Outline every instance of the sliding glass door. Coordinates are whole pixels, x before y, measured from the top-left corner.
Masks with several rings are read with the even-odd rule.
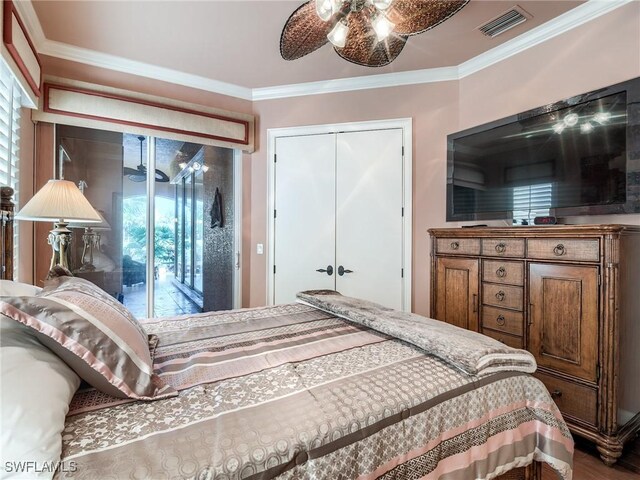
[[[236,257],[234,209],[233,152],[226,149],[167,139],[57,125],[58,156],[56,169],[58,176],[78,183],[92,204],[102,215],[104,222],[97,226],[75,225],[72,253],[73,274],[95,283],[119,300],[138,317],[164,317],[233,307],[234,266]],[[87,252],[87,235],[93,239],[90,256]],[[213,211],[219,222],[209,221]]]

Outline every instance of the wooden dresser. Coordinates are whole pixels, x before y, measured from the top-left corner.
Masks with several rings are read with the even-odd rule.
[[[544,382],[561,411],[572,432],[595,442],[604,462],[610,466],[620,457],[625,442],[634,438],[640,426],[640,226],[620,225],[581,225],[569,226],[453,228],[428,230],[432,238],[431,317],[485,334],[514,347],[528,349],[535,357],[539,367],[536,376]]]

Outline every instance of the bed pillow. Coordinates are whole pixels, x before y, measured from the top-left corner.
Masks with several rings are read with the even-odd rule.
[[[39,293],[42,289],[36,286],[24,283],[17,282],[9,280],[0,280],[0,296],[34,296]]]
[[[0,312],[36,331],[38,339],[60,357],[85,381],[99,390],[116,397],[149,400],[169,397],[177,394],[173,388],[167,385],[154,373],[147,334],[129,311],[100,288],[83,279],[64,276],[51,279],[36,297],[7,297],[0,299]]]
[[[80,383],[78,375],[57,356],[37,340],[32,330],[0,314],[0,365],[2,381],[0,419],[1,455],[0,478],[51,478],[54,472],[52,469],[60,457],[62,445],[61,436],[70,402]],[[20,467],[17,462],[36,462],[27,464]]]

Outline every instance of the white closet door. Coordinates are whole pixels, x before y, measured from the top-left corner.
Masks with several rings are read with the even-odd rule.
[[[335,134],[293,137],[280,137],[276,139],[275,188],[275,239],[274,261],[276,269],[274,276],[274,304],[294,302],[297,291],[312,289],[335,289],[335,272],[331,275],[316,270],[335,267]]]
[[[336,289],[344,295],[370,300],[398,310],[403,308],[402,254],[403,250],[403,167],[402,144],[403,138],[401,129],[393,129],[363,132],[339,133],[337,139],[337,177],[336,266],[337,274],[340,266],[352,272],[336,276]]]

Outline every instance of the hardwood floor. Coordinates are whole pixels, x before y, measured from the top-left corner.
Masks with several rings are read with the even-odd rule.
[[[611,468],[604,465],[600,459],[595,448],[590,445],[579,440],[576,441],[576,450],[574,456],[574,480],[640,480],[640,473],[636,473],[630,469],[640,471],[640,464],[637,463],[640,458],[637,452],[640,452],[640,437],[624,452],[623,456],[615,466]],[[542,480],[558,480],[554,471],[544,464]]]

